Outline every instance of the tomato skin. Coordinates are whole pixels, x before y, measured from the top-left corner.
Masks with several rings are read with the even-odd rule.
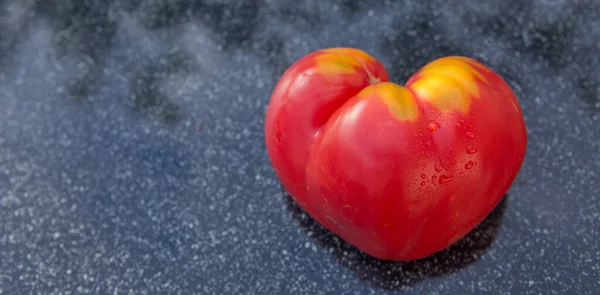
[[[274,89],[265,117],[265,139],[270,160],[283,185],[303,209],[321,224],[366,253],[380,259],[404,261],[423,258],[448,247],[468,233],[488,215],[510,187],[522,165],[527,145],[527,136],[523,116],[517,100],[509,86],[501,77],[479,62],[465,57],[444,57],[427,64],[408,80],[405,87],[391,82],[382,64],[361,50],[347,48],[334,48],[316,51],[295,62],[283,75]]]

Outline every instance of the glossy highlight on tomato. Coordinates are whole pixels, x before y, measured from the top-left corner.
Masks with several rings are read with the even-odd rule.
[[[371,256],[381,259],[404,261],[424,258],[448,247],[467,234],[487,216],[507,192],[522,166],[527,145],[525,122],[515,94],[500,76],[482,63],[468,57],[450,56],[433,60],[418,71],[402,86],[390,81],[386,70],[380,62],[362,50],[351,48],[329,48],[313,52],[296,61],[282,76],[273,91],[266,113],[264,129],[267,151],[275,171],[285,188],[300,206],[319,223]]]

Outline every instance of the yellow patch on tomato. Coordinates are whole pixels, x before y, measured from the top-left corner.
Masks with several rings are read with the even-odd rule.
[[[338,48],[332,48],[324,49],[323,52],[344,55],[353,57],[358,60],[364,63],[372,62],[376,59],[364,51],[359,49],[351,48],[340,47]]]
[[[397,84],[390,82],[382,82],[384,83],[375,84],[367,87],[359,93],[359,97],[366,98],[371,97],[381,99],[386,105],[392,115],[401,120],[415,120],[418,116],[418,108],[414,96],[410,90]]]
[[[480,97],[479,84],[485,83],[485,79],[475,66],[468,62],[468,58],[452,56],[438,59],[428,64],[421,69],[418,74],[418,78],[408,86],[415,92],[419,98],[429,101],[444,112],[451,112],[457,110],[463,112],[467,112],[471,103],[472,99]]]
[[[362,68],[361,63],[357,60],[349,56],[345,55],[324,52],[323,54],[320,54],[314,57],[315,63],[315,70],[319,73],[330,76],[331,75],[347,74],[359,72]]]
[[[372,73],[368,71],[369,65],[377,64],[377,60],[366,52],[355,48],[339,47],[337,48],[331,48],[323,49],[322,52],[342,55],[346,56],[351,57],[359,62],[362,66],[369,76],[370,80],[370,84],[376,84],[380,82],[380,79],[372,75]]]

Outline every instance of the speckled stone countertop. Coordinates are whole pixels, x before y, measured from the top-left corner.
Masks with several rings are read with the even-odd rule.
[[[0,0],[0,294],[490,294],[594,294],[600,287],[600,69],[600,4],[596,1],[449,1],[303,1],[281,0],[243,1],[206,0],[202,1]],[[275,82],[288,65],[309,51],[332,46],[351,46],[364,49],[384,62],[394,81],[402,83],[419,67],[441,55],[467,55],[483,61],[508,80],[521,102],[528,128],[529,144],[525,164],[503,203],[473,232],[450,249],[420,261],[405,263],[381,262],[365,256],[316,224],[286,196],[268,161],[262,132],[264,111]]]

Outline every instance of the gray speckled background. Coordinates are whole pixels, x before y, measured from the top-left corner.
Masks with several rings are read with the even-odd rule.
[[[0,0],[0,294],[484,294],[592,294],[600,288],[600,62],[600,3],[593,1],[373,1],[295,1],[289,0],[221,1]],[[277,77],[296,59],[313,50],[332,46],[354,46],[370,52],[386,65],[394,81],[403,83],[415,70],[438,56],[457,54],[475,57],[499,72],[514,87],[523,108],[530,136],[525,164],[504,202],[474,231],[450,249],[424,260],[406,263],[383,262],[368,258],[310,220],[284,193],[267,159],[262,131],[264,111]]]

